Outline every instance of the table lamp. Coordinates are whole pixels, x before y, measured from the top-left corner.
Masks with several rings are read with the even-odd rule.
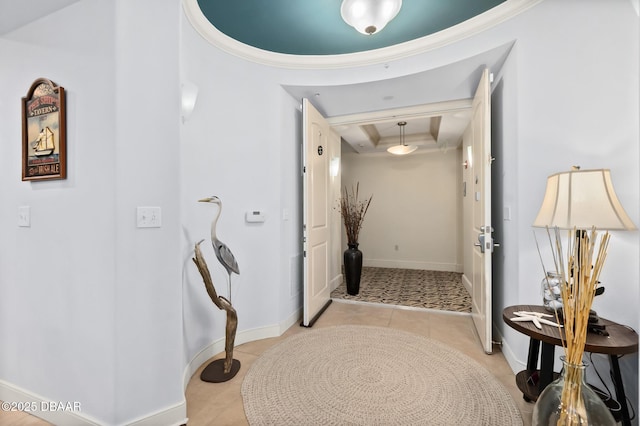
[[[614,191],[609,169],[584,170],[574,167],[571,171],[554,174],[548,177],[546,190],[542,205],[534,222],[533,227],[545,227],[549,236],[557,282],[557,290],[562,300],[562,308],[555,310],[558,323],[561,313],[564,324],[560,334],[565,352],[562,378],[550,385],[540,394],[533,412],[534,423],[549,424],[568,425],[591,424],[591,419],[595,419],[595,424],[615,424],[614,420],[606,406],[584,383],[584,365],[582,361],[588,330],[597,331],[606,335],[604,328],[592,328],[600,321],[591,309],[594,296],[602,292],[598,279],[605,260],[610,236],[608,230],[630,230],[637,229],[624,210]],[[567,230],[566,249],[564,249],[560,230]],[[599,239],[597,230],[606,230]],[[548,278],[546,291],[551,290]],[[545,275],[549,277],[549,272],[545,270]]]
[[[543,202],[532,226],[547,228],[550,239],[557,282],[556,294],[562,295],[562,306],[561,313],[566,324],[572,324],[576,327],[565,327],[567,334],[567,351],[570,347],[577,352],[571,361],[580,362],[590,313],[597,322],[597,316],[591,310],[593,297],[602,292],[604,288],[598,288],[598,278],[605,260],[609,239],[609,230],[635,230],[635,226],[625,211],[616,195],[608,169],[582,170],[578,167],[573,167],[571,171],[549,175]],[[560,230],[567,230],[566,250],[562,249],[563,243]],[[597,230],[607,231],[598,239]],[[545,270],[545,275],[550,276],[549,271]],[[548,286],[545,291],[553,290]],[[578,339],[572,343],[569,339]],[[580,332],[584,328],[585,334]],[[547,285],[551,282],[547,279]]]
[[[634,230],[636,227],[626,213],[615,193],[611,179],[609,169],[584,170],[574,167],[571,171],[558,173],[548,177],[546,190],[542,205],[533,224],[534,227],[547,227],[551,228],[589,230],[593,227],[603,230]]]
[[[632,230],[636,228],[622,206],[616,195],[608,169],[582,170],[578,167],[573,167],[571,171],[558,173],[548,177],[546,190],[542,205],[532,226],[573,231],[576,244],[576,248],[580,249],[580,236],[585,237],[588,241],[587,230]],[[543,281],[544,303],[547,308],[554,310],[561,307],[560,296],[560,285],[562,281],[557,260],[554,255],[556,271],[546,271]],[[601,294],[605,288],[598,288],[596,294]],[[578,262],[583,258],[579,256],[573,261]],[[576,262],[572,269],[578,266]]]

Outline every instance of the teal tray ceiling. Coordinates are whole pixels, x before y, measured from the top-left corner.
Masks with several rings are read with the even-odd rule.
[[[383,30],[370,36],[361,34],[342,20],[340,13],[341,0],[198,0],[198,4],[204,16],[218,31],[244,44],[266,51],[295,55],[336,55],[367,51],[391,46],[433,34],[470,19],[506,1],[504,0],[404,0],[400,12]]]

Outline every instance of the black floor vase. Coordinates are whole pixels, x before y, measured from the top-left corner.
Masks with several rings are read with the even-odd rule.
[[[354,244],[349,244],[347,250],[345,250],[343,259],[344,261],[345,276],[347,291],[348,295],[357,295],[359,291],[363,260],[362,259],[362,253],[358,248],[358,243]]]

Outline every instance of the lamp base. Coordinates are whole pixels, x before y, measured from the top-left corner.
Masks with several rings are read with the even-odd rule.
[[[589,315],[587,329],[588,332],[606,336],[610,335],[606,330],[606,326],[600,319],[595,310],[590,310]],[[564,309],[560,308],[556,311],[558,312],[558,317],[560,324],[564,324],[563,314],[563,310]]]

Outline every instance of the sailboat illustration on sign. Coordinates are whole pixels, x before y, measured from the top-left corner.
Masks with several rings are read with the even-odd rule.
[[[54,141],[54,134],[47,125],[46,129],[42,129],[37,139],[31,143],[32,148],[34,148],[35,152],[35,156],[47,156],[52,154],[55,148]]]

